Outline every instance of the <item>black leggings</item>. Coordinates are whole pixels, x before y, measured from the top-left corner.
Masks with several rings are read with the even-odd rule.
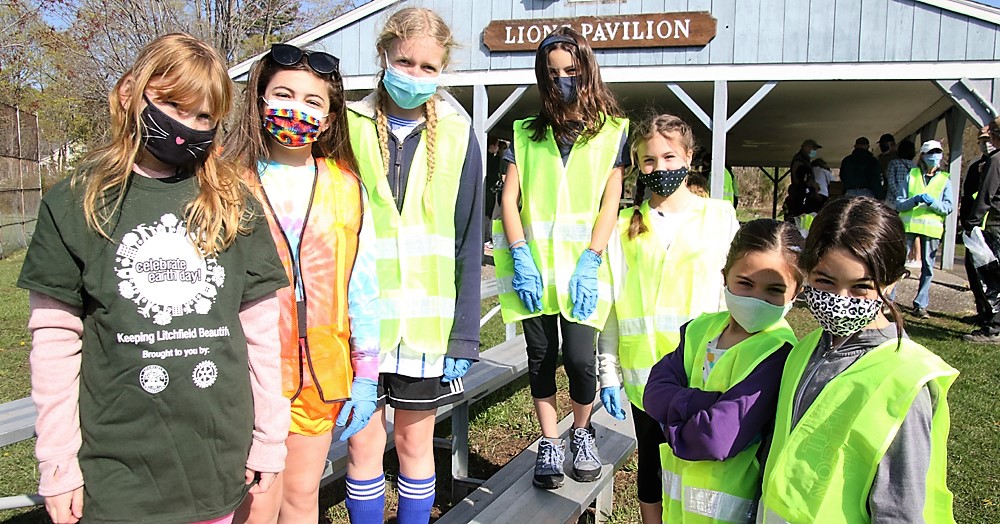
[[[638,459],[637,478],[638,500],[644,503],[654,504],[662,501],[662,489],[660,453],[660,445],[666,442],[665,436],[658,422],[641,409],[630,403],[637,441]]]
[[[561,328],[563,341],[562,348],[564,366],[569,379],[570,398],[576,403],[586,405],[594,402],[597,386],[595,341],[596,329],[586,325],[572,322],[559,315],[544,315],[522,320],[527,349],[529,382],[532,396],[536,398],[546,398],[555,395],[557,390],[555,376],[559,351],[559,333]]]

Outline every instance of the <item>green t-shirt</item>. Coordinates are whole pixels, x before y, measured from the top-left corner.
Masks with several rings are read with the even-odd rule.
[[[198,194],[195,177],[156,180],[133,175],[114,225],[108,227],[111,243],[87,227],[82,210],[82,194],[65,181],[52,188],[42,200],[37,226],[17,285],[82,308],[84,325],[79,406],[83,442],[78,456],[84,478],[84,509],[86,522],[180,523],[211,519],[231,513],[246,494],[244,470],[252,437],[253,411],[246,341],[239,320],[240,305],[289,285],[265,220],[258,212],[251,234],[239,237],[226,251],[204,259],[186,234],[183,207]]]

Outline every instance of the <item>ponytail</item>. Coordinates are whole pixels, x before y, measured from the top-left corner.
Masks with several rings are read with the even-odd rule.
[[[645,187],[643,183],[637,180],[635,188],[634,203],[634,211],[631,218],[627,234],[629,239],[635,239],[636,237],[645,233],[649,230],[644,221],[641,210],[641,205],[644,201]]]

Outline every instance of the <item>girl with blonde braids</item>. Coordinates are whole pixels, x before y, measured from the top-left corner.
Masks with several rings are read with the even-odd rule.
[[[394,435],[400,464],[398,517],[400,524],[428,523],[435,493],[433,434],[436,407],[460,400],[465,393],[461,378],[478,357],[482,210],[482,174],[480,146],[461,110],[437,89],[439,77],[456,45],[450,29],[436,12],[420,8],[405,8],[390,16],[375,45],[383,69],[373,94],[348,106],[349,135],[358,160],[360,175],[371,197],[378,248],[376,267],[380,288],[381,318],[379,407],[370,423],[349,441],[349,463],[346,504],[353,524],[382,523],[385,487],[382,459],[386,438],[384,402],[394,407]]]
[[[53,187],[44,197],[18,285],[30,290],[32,397],[38,410],[36,454],[39,460],[39,489],[53,522],[171,522],[227,524],[245,495],[266,493],[284,466],[290,405],[281,393],[278,290],[289,285],[261,210],[235,167],[221,160],[215,139],[218,125],[229,110],[234,90],[223,61],[210,46],[186,34],[167,34],[148,44],[109,95],[111,119],[110,141],[87,155],[72,178]]]

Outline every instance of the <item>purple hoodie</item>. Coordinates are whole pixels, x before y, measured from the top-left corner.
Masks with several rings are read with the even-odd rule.
[[[684,342],[688,323],[680,328],[680,343],[678,348],[653,366],[644,391],[643,404],[646,412],[663,426],[668,443],[677,457],[689,461],[729,459],[744,450],[747,446],[763,437],[769,442],[775,416],[780,382],[784,364],[792,346],[787,344],[767,357],[746,378],[723,393],[706,391],[690,387],[685,367]]]

